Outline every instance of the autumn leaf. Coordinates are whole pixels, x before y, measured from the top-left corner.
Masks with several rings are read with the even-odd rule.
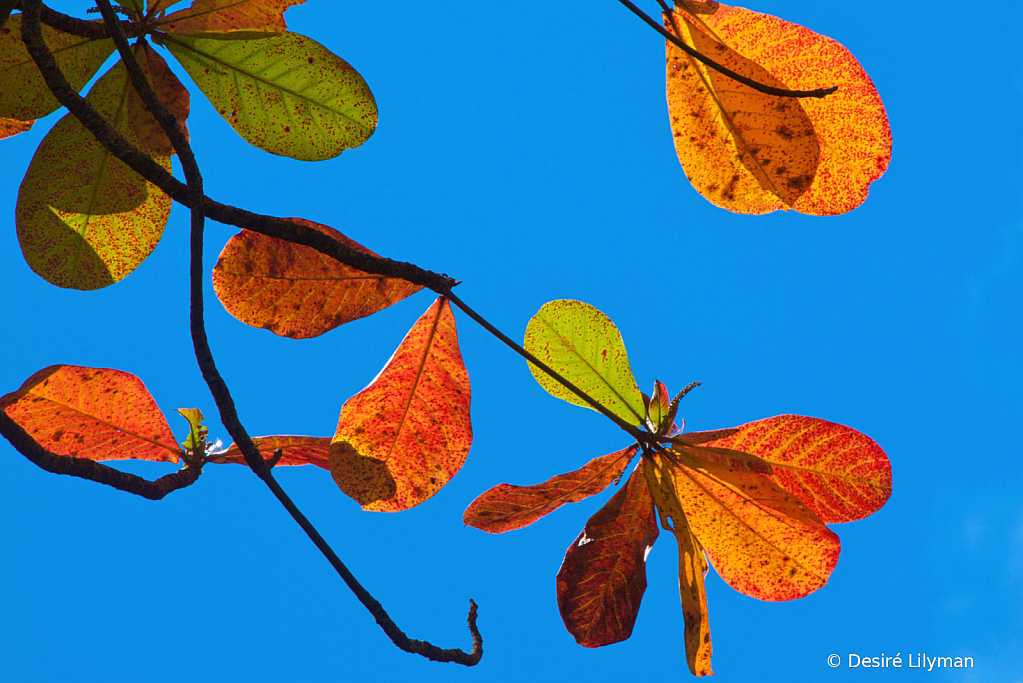
[[[190,109],[190,97],[187,90],[169,68],[165,60],[146,43],[139,40],[135,47],[135,57],[151,85],[161,101],[175,117],[187,141],[189,137],[185,123]],[[138,147],[150,155],[170,156],[176,153],[169,139],[161,126],[147,109],[135,89],[130,87],[127,94],[127,114],[129,122],[138,140]]]
[[[30,121],[41,118],[57,110],[61,106],[45,83],[42,76],[24,45],[21,36],[21,15],[12,15],[0,31],[0,118],[7,118],[23,121]],[[111,39],[94,39],[63,33],[43,24],[41,28],[45,43],[50,49],[60,69],[75,91],[81,90],[95,74],[115,48]]]
[[[738,213],[761,214],[783,208],[816,215],[834,215],[851,211],[865,200],[870,184],[884,173],[891,156],[891,135],[884,106],[869,77],[848,50],[834,40],[775,17],[712,2],[678,0],[675,12],[665,16],[665,27],[692,47],[728,68],[765,85],[796,90],[810,90],[837,85],[838,91],[823,98],[786,98],[759,92],[697,61],[667,41],[667,96],[672,130],[679,159],[693,186],[712,203]]]
[[[529,525],[565,504],[577,502],[603,491],[619,478],[635,453],[635,448],[629,448],[594,459],[578,470],[555,477],[542,484],[531,486],[498,485],[476,498],[462,516],[465,524],[490,533],[501,533]]]
[[[330,437],[319,437],[286,435],[254,437],[253,442],[264,459],[270,459],[278,449],[282,449],[282,456],[275,466],[294,466],[311,464],[326,470],[330,469],[329,461]],[[224,453],[210,460],[215,463],[247,464],[238,446],[233,443]]]
[[[213,270],[213,286],[218,298],[231,315],[248,325],[267,329],[276,334],[296,339],[315,337],[348,322],[371,315],[419,291],[422,287],[399,279],[369,274],[344,265],[314,249],[244,230],[229,240]],[[297,218],[285,219],[316,229],[355,249],[371,255],[376,254],[329,227]]]
[[[638,426],[642,423],[646,412],[641,392],[636,385],[620,333],[608,317],[594,307],[579,301],[559,300],[545,304],[531,320],[526,330],[524,348],[597,401],[627,422]],[[530,363],[530,370],[541,386],[554,396],[583,407],[591,407],[585,401]]]
[[[459,351],[454,317],[446,299],[440,296],[411,329],[385,367],[371,384],[346,402],[342,408],[337,429],[330,448],[330,468],[338,486],[367,510],[396,511],[408,509],[430,498],[460,470],[467,456],[472,440],[469,379]]]
[[[61,287],[85,290],[99,289],[125,278],[155,249],[168,219],[171,206],[171,199],[155,186],[143,179],[104,148],[70,113],[60,120],[45,137],[34,155],[19,191],[15,216],[18,237],[26,261],[33,270],[50,283]],[[133,144],[139,141],[130,125],[126,104],[131,87],[123,64],[119,62],[95,83],[86,98]],[[170,172],[170,157],[156,155],[155,160]]]
[[[558,607],[567,629],[581,646],[598,647],[625,640],[631,635],[643,594],[647,585],[645,569],[647,556],[658,535],[655,507],[641,471],[638,467],[625,484],[587,523],[583,531],[567,550],[563,564],[557,575],[557,593]]]
[[[11,137],[20,133],[30,130],[35,121],[21,121],[16,119],[4,118],[0,118],[0,139]]]
[[[259,39],[229,40],[168,34],[162,36],[165,44],[221,115],[243,139],[268,152],[306,161],[330,159],[365,142],[374,131],[377,121],[377,107],[368,86],[354,68],[312,39],[289,31]]]
[[[302,4],[306,0],[195,0],[190,7],[170,14],[154,24],[161,30],[177,34],[227,33],[237,32],[278,33],[286,31],[286,24],[282,14],[292,6]]]
[[[119,370],[63,365],[56,365],[41,370],[25,381],[20,389],[0,398],[0,407],[44,448],[56,454],[99,461],[135,459],[178,463],[181,452],[163,414],[139,378]]]

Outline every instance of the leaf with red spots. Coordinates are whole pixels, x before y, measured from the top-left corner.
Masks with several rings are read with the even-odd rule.
[[[330,468],[338,486],[367,510],[400,511],[418,505],[435,494],[461,469],[472,442],[469,379],[460,354],[454,317],[446,299],[439,297],[408,333],[385,367],[371,384],[346,402],[342,408],[337,429],[330,448]]]
[[[399,279],[369,274],[343,264],[311,248],[244,230],[228,240],[213,271],[213,289],[229,313],[246,324],[267,329],[279,335],[297,339],[315,337],[348,322],[371,315],[419,291],[422,287]],[[297,218],[286,219],[318,230],[357,250],[372,255],[376,254],[329,227]]]
[[[188,91],[169,68],[165,60],[146,43],[139,41],[134,48],[135,57],[154,90],[162,102],[175,117],[187,141],[188,135],[186,123],[190,108],[190,97]],[[138,146],[148,154],[170,156],[176,153],[162,127],[145,107],[136,91],[132,87],[128,92],[127,111],[128,119],[138,139]]]
[[[237,32],[256,33],[281,33],[287,29],[283,13],[292,6],[302,4],[306,0],[194,0],[190,7],[173,13],[156,22],[156,27],[169,33],[182,34],[227,33]]]
[[[70,113],[60,120],[45,137],[33,157],[19,191],[15,214],[18,238],[26,261],[33,271],[55,286],[83,290],[95,290],[119,281],[128,275],[146,259],[159,242],[170,213],[171,199],[158,188],[142,178],[102,146]],[[124,65],[119,62],[94,84],[86,98],[133,144],[139,140],[129,122],[126,104],[131,87]],[[170,156],[155,156],[155,160],[170,172]]]
[[[558,607],[567,629],[581,646],[594,648],[622,641],[631,635],[643,594],[647,585],[645,569],[647,555],[658,536],[655,507],[641,470],[637,468],[622,488],[587,522],[583,531],[568,549],[557,577],[557,595]]]
[[[794,90],[811,90],[838,85],[838,91],[823,98],[785,98],[759,92],[703,64],[667,41],[667,96],[672,130],[679,159],[693,186],[712,203],[738,213],[761,214],[783,208],[820,216],[846,213],[865,201],[870,184],[884,173],[891,156],[891,135],[884,106],[869,77],[848,50],[834,40],[778,18],[714,2],[679,0],[673,13],[665,16],[665,28],[700,52],[736,72],[765,85]]]
[[[635,448],[627,448],[592,460],[579,470],[556,476],[544,483],[532,486],[519,486],[500,484],[476,498],[462,516],[465,524],[490,533],[501,533],[529,525],[565,504],[574,503],[601,492],[619,478],[635,453]]]
[[[263,458],[269,460],[275,453],[277,449],[281,449],[282,456],[275,466],[296,466],[310,464],[329,470],[329,461],[330,437],[318,437],[286,435],[254,437],[253,442]],[[210,459],[215,463],[247,464],[237,444],[233,444],[221,455]]]
[[[0,118],[0,139],[11,137],[20,133],[30,130],[35,121],[23,121],[15,119],[5,118]]]
[[[178,463],[181,450],[163,414],[139,378],[123,371],[56,364],[37,372],[24,383],[20,389],[0,398],[0,407],[44,448],[56,454],[99,461],[135,459]]]
[[[365,142],[378,124],[376,103],[366,83],[354,68],[312,39],[295,33],[285,32],[258,39],[218,39],[169,34],[164,36],[165,45],[178,60],[220,114],[243,139],[267,152],[307,161],[330,159]]]

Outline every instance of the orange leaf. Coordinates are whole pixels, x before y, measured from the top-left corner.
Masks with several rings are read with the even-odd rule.
[[[177,463],[181,452],[163,414],[139,378],[126,372],[66,365],[56,365],[41,370],[28,379],[20,389],[0,398],[0,407],[42,446],[53,453],[96,461],[134,459]]]
[[[188,116],[190,107],[190,99],[188,91],[172,72],[163,58],[145,42],[137,42],[135,48],[135,56],[147,78],[162,102],[176,118],[180,128],[188,140],[188,134],[185,122]],[[129,121],[138,138],[138,146],[148,154],[170,156],[176,152],[159,123],[148,111],[134,88],[128,89],[127,113]]]
[[[421,503],[435,494],[461,469],[473,440],[470,419],[470,383],[459,350],[454,316],[446,299],[439,297],[408,333],[385,367],[370,385],[347,401],[342,408],[337,430],[330,447],[330,468],[338,486],[367,510],[384,511],[405,510]]]
[[[802,597],[825,585],[838,559],[840,548],[839,540],[806,505],[765,476],[695,458],[686,453],[673,450],[673,455],[681,465],[674,472],[675,490],[691,529],[706,551],[719,574],[730,586],[749,596],[772,601],[790,600]]]
[[[646,585],[645,565],[647,555],[658,535],[655,509],[651,495],[640,468],[636,468],[626,483],[587,523],[583,531],[568,549],[557,577],[557,597],[559,609],[567,629],[581,646],[594,648],[626,640],[631,634]]]
[[[279,335],[297,339],[315,337],[343,324],[375,313],[420,290],[421,286],[398,279],[368,274],[345,265],[309,247],[290,243],[244,229],[228,241],[213,271],[214,291],[230,314],[248,325],[267,329]],[[298,218],[288,218],[293,222],[312,227],[360,251],[376,256],[373,252],[351,240],[332,228]]]
[[[167,32],[180,34],[241,32],[274,33],[284,32],[287,28],[283,13],[292,6],[302,4],[306,0],[194,0],[190,7],[173,13],[156,22],[156,26]]]
[[[672,531],[678,544],[679,560],[679,588],[684,620],[685,643],[688,666],[695,676],[713,675],[711,664],[712,645],[710,633],[706,591],[704,579],[709,567],[704,551],[690,528],[676,491],[675,477],[670,466],[660,456],[652,455],[643,459],[644,475],[651,492],[653,500],[661,515],[663,527]]]
[[[838,86],[838,91],[823,98],[781,98],[756,92],[696,62],[668,43],[668,99],[678,155],[695,188],[711,202],[735,212],[758,214],[789,207],[806,214],[833,215],[848,212],[865,200],[871,183],[883,174],[891,157],[891,135],[884,106],[870,79],[851,53],[836,41],[775,17],[713,2],[679,0],[675,17],[683,38],[706,55],[764,84],[799,90]],[[819,147],[811,184],[804,183],[805,163],[797,171],[777,151],[799,141],[805,146],[812,138],[788,119],[797,106],[807,117]],[[804,152],[790,154],[805,162]]]
[[[490,533],[499,533],[524,527],[534,522],[565,504],[574,503],[601,492],[619,478],[635,452],[635,446],[620,451],[596,458],[578,470],[557,476],[541,484],[532,486],[498,485],[476,498],[465,511],[462,518],[465,524]]]
[[[10,137],[30,129],[34,123],[34,120],[26,121],[0,117],[0,139]]]
[[[290,435],[258,437],[252,439],[264,459],[270,459],[278,448],[282,449],[282,456],[275,466],[294,466],[310,464],[329,470],[329,451],[331,438],[327,437],[295,436]],[[220,456],[210,461],[220,464],[247,464],[237,444],[233,444]]]
[[[890,496],[892,489],[891,465],[883,450],[870,438],[850,428],[820,419],[793,415],[782,415],[741,425],[733,435],[705,444],[711,446],[738,450],[758,456],[773,467],[772,480],[805,503],[826,523],[848,522],[864,518],[881,508]]]

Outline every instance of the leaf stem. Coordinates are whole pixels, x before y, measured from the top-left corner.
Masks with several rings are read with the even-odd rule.
[[[780,97],[801,98],[822,98],[837,91],[839,86],[834,86],[812,90],[791,90],[765,85],[736,72],[702,54],[668,31],[650,16],[645,13],[629,0],[617,0],[624,6],[672,43],[694,58],[724,75],[763,93]],[[657,0],[662,7],[667,7],[662,0]]]

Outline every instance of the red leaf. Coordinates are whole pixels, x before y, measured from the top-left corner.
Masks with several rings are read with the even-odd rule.
[[[329,470],[329,457],[330,437],[322,437],[279,435],[252,438],[254,443],[264,459],[270,459],[279,447],[283,452],[276,466],[294,466],[310,464]],[[210,461],[219,464],[247,464],[237,445],[233,444],[220,456]]]
[[[658,535],[655,508],[641,468],[637,468],[624,486],[587,523],[582,533],[569,548],[557,577],[557,596],[559,608],[566,627],[580,645],[593,648],[626,640],[631,634],[646,585],[645,567],[646,557]]]
[[[164,59],[145,42],[138,42],[135,47],[135,56],[148,80],[161,101],[176,118],[179,127],[188,140],[186,122],[190,109],[190,97],[188,91],[172,72]],[[127,114],[132,127],[138,138],[138,146],[148,154],[169,156],[176,153],[162,127],[146,108],[137,92],[132,88],[127,89]]]
[[[473,440],[470,418],[470,383],[459,350],[454,316],[446,299],[440,296],[408,333],[386,366],[369,386],[347,401],[341,411],[338,427],[330,448],[330,468],[338,486],[367,510],[386,511],[405,510],[421,503],[435,494],[461,469]]]
[[[635,452],[635,446],[594,459],[578,470],[557,476],[541,484],[532,486],[498,485],[476,498],[465,511],[462,518],[465,524],[490,533],[501,533],[529,525],[565,504],[577,502],[604,490],[620,476]]]
[[[315,337],[345,323],[373,314],[419,291],[423,287],[398,279],[368,274],[345,265],[308,247],[243,230],[228,241],[213,271],[213,283],[216,294],[229,313],[246,324],[267,329],[279,335],[297,339]],[[288,220],[314,228],[357,250],[375,256],[376,254],[330,227],[298,218]]]
[[[168,15],[155,24],[161,29],[168,32],[181,34],[246,32],[259,33],[279,33],[286,30],[286,24],[282,14],[292,6],[302,4],[306,0],[194,0],[190,7]],[[166,5],[174,3],[160,3]]]
[[[11,137],[20,133],[25,132],[31,128],[35,120],[24,121],[8,118],[4,118],[0,117],[0,139]]]
[[[28,379],[20,389],[0,398],[0,407],[44,448],[59,455],[91,459],[95,461],[133,459],[178,463],[181,452],[163,414],[139,378],[126,372],[66,365],[55,365],[41,370]]]

